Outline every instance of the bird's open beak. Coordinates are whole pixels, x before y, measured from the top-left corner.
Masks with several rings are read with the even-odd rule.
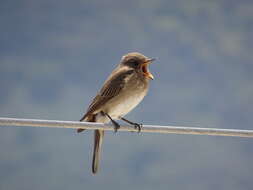
[[[153,58],[151,59],[147,59],[141,66],[142,71],[145,76],[153,80],[154,78],[154,76],[149,72],[148,65],[152,63],[155,59]]]

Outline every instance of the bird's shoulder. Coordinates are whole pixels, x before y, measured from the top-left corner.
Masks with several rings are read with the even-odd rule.
[[[132,74],[134,74],[134,69],[130,69],[122,68],[121,69],[117,69],[114,71],[112,73],[104,83],[98,95],[106,97],[114,96],[118,93],[115,91],[118,91],[122,89],[130,77],[131,79]]]

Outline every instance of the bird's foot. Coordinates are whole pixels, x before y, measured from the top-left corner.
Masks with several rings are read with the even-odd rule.
[[[121,120],[122,120],[134,126],[134,129],[138,129],[138,133],[140,133],[141,132],[142,124],[139,124],[128,120],[122,117],[121,116]]]
[[[114,132],[116,133],[120,127],[120,126],[116,121],[112,120],[111,121],[114,127]]]
[[[140,133],[142,128],[142,124],[134,123],[133,122],[134,128],[134,129],[138,129],[138,133]]]
[[[120,127],[120,126],[116,121],[112,119],[110,115],[102,111],[101,112],[102,114],[107,116],[111,121],[114,127],[114,132],[116,133]]]

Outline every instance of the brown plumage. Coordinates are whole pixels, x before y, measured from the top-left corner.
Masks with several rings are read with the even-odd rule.
[[[136,106],[137,106],[147,93],[150,79],[153,79],[153,75],[149,72],[148,68],[148,64],[152,62],[155,59],[150,59],[139,53],[133,52],[135,53],[129,53],[122,57],[120,64],[116,68],[111,74],[105,82],[102,88],[99,92],[95,97],[89,107],[86,113],[80,121],[97,122],[101,122],[106,123],[112,120],[113,124],[117,124],[119,126],[114,120],[120,119],[130,111]],[[104,134],[104,130],[95,130],[94,135],[94,146],[92,167],[92,171],[94,174],[98,172],[99,158]],[[81,132],[85,129],[78,129],[77,132]]]

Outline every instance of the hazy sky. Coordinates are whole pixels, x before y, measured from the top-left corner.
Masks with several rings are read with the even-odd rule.
[[[1,0],[0,5],[0,116],[26,118],[70,120],[79,120],[92,99],[114,67],[118,64],[123,54],[134,51],[140,52],[149,57],[154,57],[157,61],[149,67],[156,79],[151,82],[150,91],[141,104],[127,116],[128,119],[145,124],[175,125],[243,129],[253,129],[253,37],[253,0],[181,0],[173,1],[159,0],[97,1],[77,0],[69,1],[33,0],[13,1]],[[240,138],[179,135],[120,133],[106,132],[100,170],[97,176],[91,175],[91,159],[93,136],[91,131],[76,135],[74,130],[55,129],[15,128],[0,128],[0,189],[6,190],[55,189],[63,190],[72,189],[174,189],[211,190],[216,189],[233,190],[253,188],[252,174],[253,140]]]

